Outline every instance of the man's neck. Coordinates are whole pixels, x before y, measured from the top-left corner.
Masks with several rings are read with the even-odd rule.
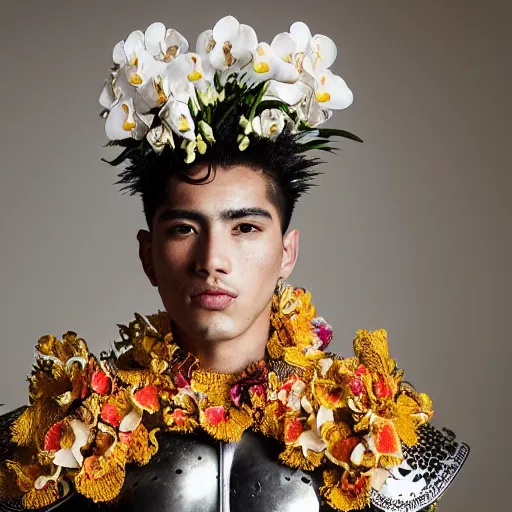
[[[260,360],[264,358],[269,334],[270,322],[269,314],[260,317],[242,334],[232,339],[212,341],[191,338],[178,331],[178,342],[183,349],[193,354],[199,359],[202,368],[219,373],[237,373],[245,369],[249,364]]]

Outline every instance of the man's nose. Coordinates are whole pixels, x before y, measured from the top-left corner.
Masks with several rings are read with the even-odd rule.
[[[229,237],[219,229],[209,229],[202,232],[197,243],[194,265],[194,270],[196,274],[203,276],[210,276],[218,274],[229,274],[231,271],[231,262],[229,242]]]

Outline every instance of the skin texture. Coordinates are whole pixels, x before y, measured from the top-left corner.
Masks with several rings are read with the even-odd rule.
[[[203,185],[187,183],[177,178],[171,178],[167,202],[156,211],[151,232],[141,229],[138,234],[139,254],[144,270],[152,285],[158,288],[163,303],[174,323],[173,331],[177,340],[183,348],[195,354],[205,368],[226,373],[241,371],[251,362],[263,358],[269,331],[271,299],[279,278],[288,279],[297,260],[299,243],[299,232],[292,230],[283,235],[278,211],[269,198],[267,178],[261,173],[243,165],[228,169],[217,167],[214,179]],[[236,297],[231,299],[217,296],[219,300],[227,299],[220,307],[212,306],[212,295],[206,295],[206,305],[197,294],[219,288]],[[205,166],[198,166],[194,171],[196,178],[206,171]]]

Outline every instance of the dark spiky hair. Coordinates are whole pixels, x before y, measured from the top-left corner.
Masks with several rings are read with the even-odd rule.
[[[237,139],[240,132],[239,120],[243,110],[234,111],[216,131],[215,142],[204,155],[198,155],[192,164],[185,164],[182,150],[166,147],[161,154],[157,154],[146,141],[123,156],[130,162],[124,170],[120,172],[118,184],[122,185],[122,190],[132,195],[141,194],[144,213],[150,230],[155,212],[167,200],[169,179],[176,176],[189,182],[204,183],[206,178],[210,178],[216,167],[229,168],[240,164],[262,172],[269,182],[269,197],[276,206],[280,214],[283,233],[287,230],[297,201],[312,185],[311,181],[319,174],[314,168],[322,161],[318,158],[305,156],[305,143],[299,142],[300,135],[285,130],[277,137],[273,139],[256,136],[252,136],[248,147],[243,151],[239,149]],[[195,180],[189,176],[190,169],[201,164],[208,164],[210,175],[200,180]],[[117,165],[117,159],[109,163]]]

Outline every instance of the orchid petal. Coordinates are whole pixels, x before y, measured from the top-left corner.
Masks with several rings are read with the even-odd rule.
[[[217,70],[222,71],[226,70],[236,62],[236,61],[229,50],[224,51],[224,45],[216,44],[209,54],[209,61],[212,67]]]
[[[103,89],[100,94],[99,103],[105,108],[109,109],[116,100],[113,89],[113,79],[112,74],[106,79]]]
[[[111,140],[125,139],[131,137],[131,130],[135,125],[132,115],[130,119],[128,112],[126,110],[126,103],[119,99],[116,104],[113,105],[106,119],[105,130],[107,137]],[[123,127],[129,128],[127,130]]]
[[[261,114],[261,126],[262,136],[273,138],[277,137],[282,131],[285,125],[284,113],[278,109],[266,109]],[[304,389],[305,384],[301,381],[297,381],[292,387],[292,391],[295,393],[301,393]]]
[[[274,62],[274,76],[273,78],[277,81],[285,83],[294,83],[299,79],[300,74],[296,67],[292,64],[286,62],[279,58],[276,58]]]
[[[164,55],[164,59],[167,63],[179,55],[187,52],[189,46],[188,42],[184,36],[176,30],[172,29],[167,29],[164,40],[162,43],[162,51]]]
[[[316,72],[329,68],[334,62],[336,58],[337,54],[337,48],[334,42],[329,37],[319,34],[314,36],[312,45],[313,45],[312,51],[316,53],[316,57],[315,68]]]
[[[127,60],[124,48],[124,41],[119,41],[115,46],[113,50],[113,56],[112,54],[113,62],[116,64],[120,66],[124,66],[126,64]]]
[[[348,87],[345,81],[339,76],[335,75],[329,70],[326,70],[316,76],[315,87],[315,94],[317,101],[321,104],[322,108],[333,109],[344,109],[351,105],[353,101],[353,93]]]
[[[124,44],[124,49],[128,63],[134,66],[135,61],[138,57],[145,49],[144,37],[144,33],[140,30],[135,30],[129,35]]]
[[[238,62],[241,67],[249,63],[252,57],[251,52],[258,44],[257,36],[255,30],[248,25],[240,24],[240,26],[238,34],[232,43],[231,53]]]
[[[261,136],[262,134],[261,124],[261,120],[260,116],[255,116],[253,120],[252,121],[252,128],[253,130],[256,134]]]
[[[305,23],[301,22],[294,22],[290,27],[290,33],[294,36],[297,45],[296,50],[297,53],[305,53],[309,51],[312,38],[311,32],[309,28]]]
[[[224,17],[217,22],[213,29],[213,37],[217,44],[217,45],[221,46],[227,41],[232,42],[238,34],[240,27],[238,20],[232,16],[228,16]]]
[[[211,29],[202,32],[197,38],[196,47],[196,52],[203,57],[209,54],[211,50],[215,45],[215,41],[213,38],[213,32]]]
[[[195,141],[195,126],[188,105],[174,99],[170,99],[166,105],[162,109],[159,114],[164,125],[178,135],[191,141]]]
[[[147,132],[148,128],[135,113],[133,101],[131,98],[119,100],[111,109],[107,117],[105,125],[106,136],[111,140],[125,139],[131,137],[137,140],[141,140]]]
[[[166,33],[166,28],[164,24],[160,22],[155,22],[148,27],[145,32],[145,46],[147,50],[152,56],[156,57],[161,55],[161,44],[165,37]]]
[[[294,36],[289,33],[285,32],[279,34],[275,36],[270,46],[274,54],[289,64],[293,64],[293,56],[295,53],[297,44]]]

